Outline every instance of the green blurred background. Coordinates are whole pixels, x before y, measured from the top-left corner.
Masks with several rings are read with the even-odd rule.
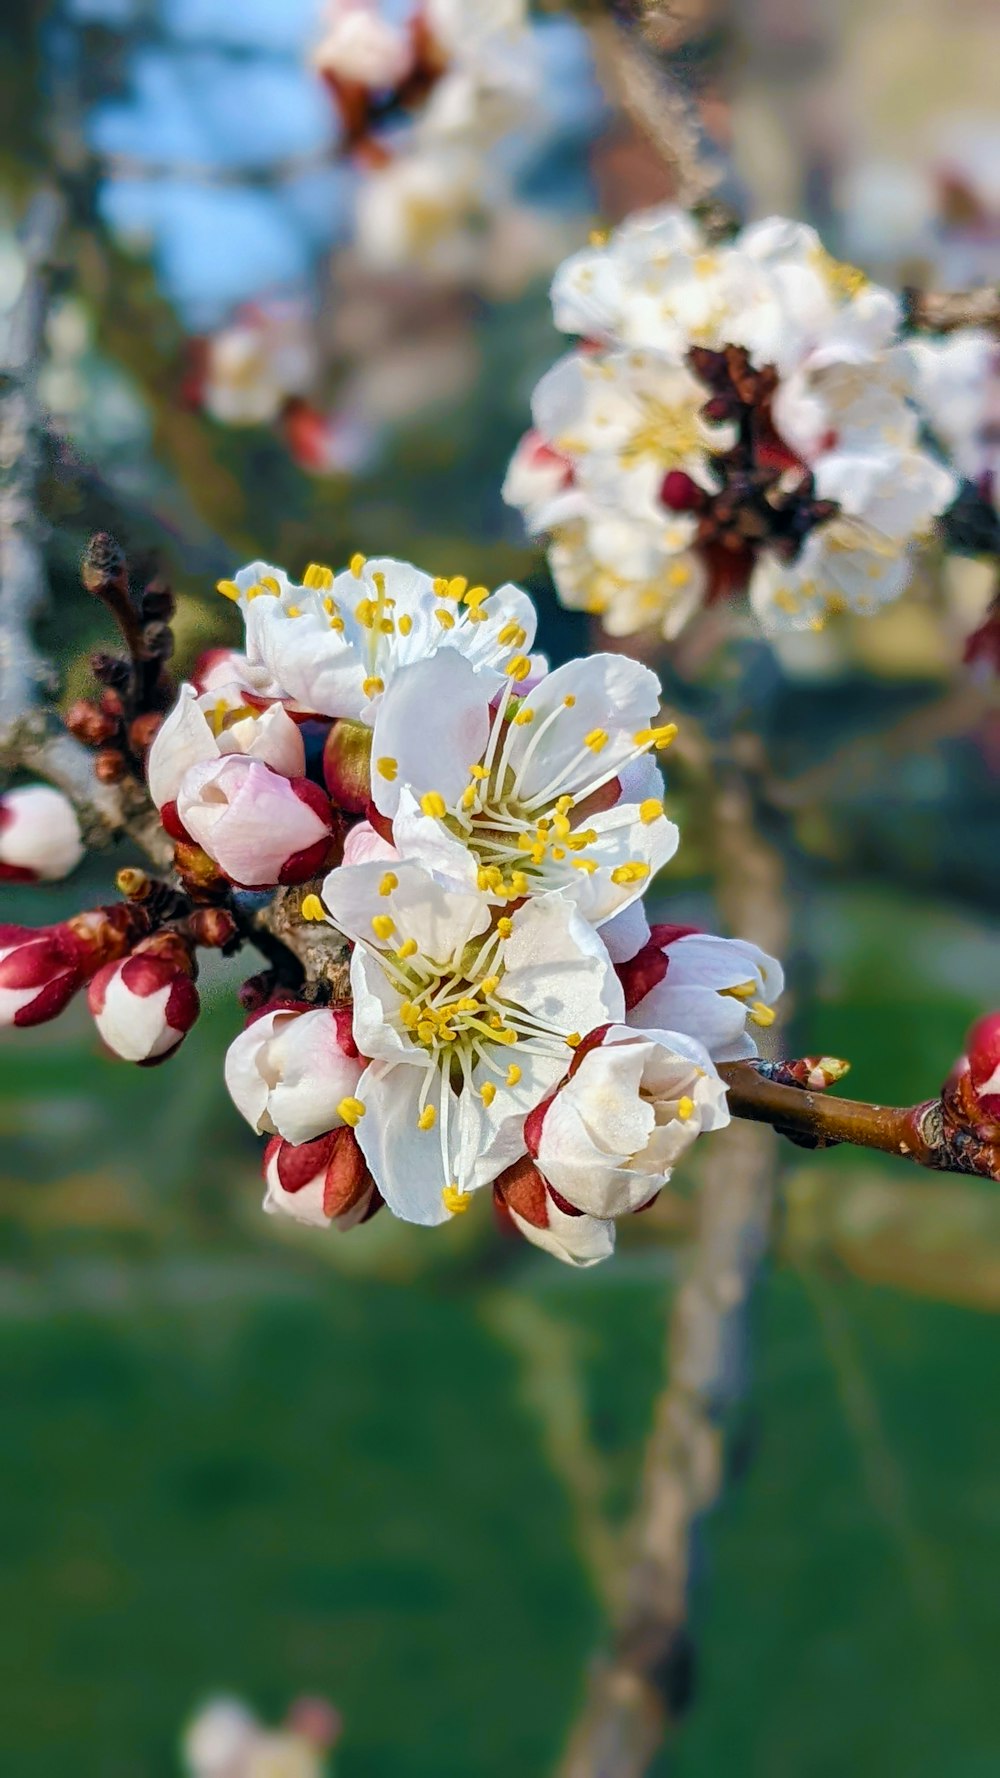
[[[14,1778],[169,1778],[181,1721],[207,1692],[235,1691],[274,1718],[297,1692],[328,1694],[344,1712],[343,1778],[527,1778],[555,1764],[596,1646],[664,1358],[664,1322],[693,1228],[694,1166],[622,1238],[614,1263],[577,1275],[501,1235],[486,1206],[432,1236],[382,1218],[342,1239],[279,1229],[260,1215],[259,1148],[223,1095],[220,1060],[239,1023],[233,976],[208,975],[203,1021],[165,1069],[131,1071],[102,1058],[83,1012],[0,1045],[0,1401],[5,1451],[0,1518],[0,1766]],[[1000,1200],[988,1185],[917,1174],[880,1157],[787,1149],[774,1251],[756,1303],[751,1397],[741,1414],[734,1475],[700,1549],[694,1616],[700,1654],[695,1707],[672,1758],[678,1778],[986,1777],[1000,1771],[1000,1425]],[[143,261],[120,256],[75,188],[64,287],[88,318],[84,395],[46,488],[54,603],[42,635],[64,670],[66,698],[87,687],[86,650],[106,637],[74,585],[85,533],[107,524],[136,552],[158,549],[181,595],[180,664],[233,631],[212,579],[244,555],[341,561],[356,547],[406,555],[438,571],[526,581],[543,601],[544,638],[557,656],[588,644],[582,625],[556,613],[539,557],[524,545],[496,493],[535,379],[556,354],[543,279],[505,305],[465,304],[478,369],[463,399],[400,422],[359,480],[306,478],[267,431],[229,432],[188,409],[178,394],[182,334]],[[763,645],[745,636],[670,694],[717,740],[734,727],[763,733],[779,780],[861,745],[793,814],[761,808],[768,841],[786,856],[793,916],[791,1046],[848,1056],[856,1095],[900,1102],[935,1093],[976,1013],[997,1000],[997,722],[971,697],[966,721],[937,722],[955,657],[929,585],[884,629],[845,634],[824,678],[780,671]],[[982,101],[979,9],[840,6],[808,19],[810,76],[830,97],[849,89],[874,142],[917,158],[914,118],[935,99],[945,58],[950,105]],[[760,200],[806,208],[790,170],[802,126],[801,63],[745,53],[801,16],[775,5],[736,18],[738,76],[726,90],[727,116]],[[49,155],[50,11],[29,7],[6,21],[4,173],[12,216]],[[681,774],[670,790],[686,843],[656,892],[660,917],[715,919],[704,808]],[[39,920],[106,898],[121,854],[40,895],[3,889],[2,918]],[[909,83],[896,79],[889,47],[905,39]]]

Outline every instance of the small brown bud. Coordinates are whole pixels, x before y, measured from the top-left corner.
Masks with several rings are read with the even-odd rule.
[[[169,620],[174,614],[176,603],[172,590],[158,579],[149,583],[142,593],[140,601],[141,616],[145,622]]]
[[[81,699],[74,702],[66,714],[64,721],[66,728],[87,746],[98,747],[112,738],[117,728],[117,722],[114,716],[102,711],[91,700]]]
[[[203,890],[223,884],[227,881],[215,863],[201,847],[190,841],[176,841],[174,859],[175,866],[184,883],[195,890]]]
[[[224,948],[237,934],[237,925],[230,912],[223,907],[206,907],[197,909],[190,917],[187,923],[192,940],[197,944],[207,948]]]
[[[120,782],[127,774],[127,761],[125,756],[120,750],[113,748],[103,748],[95,757],[94,768],[96,776],[101,783],[112,784]]]
[[[107,686],[122,690],[128,685],[132,671],[130,663],[122,658],[104,651],[97,651],[91,657],[90,665],[95,678]]]
[[[128,732],[130,744],[138,754],[143,754],[151,744],[164,719],[162,712],[148,711],[135,718],[129,726]]]
[[[110,689],[103,692],[100,699],[100,708],[105,714],[120,719],[124,712],[122,700],[116,691]]]
[[[100,595],[107,587],[127,593],[127,565],[124,550],[109,533],[96,533],[90,538],[81,566],[81,579],[85,589],[91,594]]]
[[[174,639],[172,631],[167,622],[157,620],[145,623],[142,634],[144,658],[164,660],[170,659],[174,651]]]
[[[141,901],[147,899],[150,894],[155,880],[143,869],[132,867],[126,867],[118,871],[115,879],[117,889],[129,901]]]

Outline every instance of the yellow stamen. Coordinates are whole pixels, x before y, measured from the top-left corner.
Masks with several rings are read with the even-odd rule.
[[[575,707],[576,701],[576,696],[573,694],[569,694],[563,698],[563,707],[570,708]]]
[[[513,722],[519,726],[524,726],[530,724],[534,719],[535,711],[527,706],[522,706],[513,717]]]
[[[420,798],[420,806],[423,813],[427,816],[440,819],[446,814],[446,805],[444,799],[438,791],[429,791]]]
[[[351,1127],[356,1127],[365,1113],[366,1108],[363,1102],[353,1096],[346,1096],[340,1100],[337,1106],[337,1113],[343,1122]]]
[[[390,915],[380,914],[372,917],[371,922],[372,929],[377,937],[386,942],[395,931],[395,924]]]
[[[303,899],[300,905],[300,916],[307,921],[325,921],[326,913],[323,905],[317,893],[309,893]]]
[[[379,676],[370,676],[363,681],[363,692],[365,696],[370,698],[380,693],[384,690],[384,682]]]
[[[491,1105],[496,1096],[496,1087],[491,1081],[485,1081],[480,1089],[480,1096],[484,1105],[488,1107]]]
[[[521,647],[526,639],[526,631],[514,621],[510,621],[498,632],[497,640],[500,644]]]
[[[350,573],[356,578],[360,578],[366,563],[366,558],[362,553],[358,552],[350,557],[349,568]]]
[[[523,681],[531,673],[531,662],[528,657],[520,654],[514,656],[506,666],[505,673],[517,682]]]
[[[412,629],[412,617],[407,613],[403,613],[398,620],[398,627],[399,633],[405,637],[411,633]]]
[[[644,881],[649,874],[649,866],[639,861],[629,861],[611,871],[611,881],[619,886],[623,886]]]
[[[240,595],[240,590],[238,586],[234,581],[227,579],[220,579],[217,584],[217,592],[229,600],[234,602],[238,602]]]
[[[600,728],[594,728],[584,738],[584,745],[597,754],[607,745],[609,737],[607,731]]]
[[[695,1109],[694,1099],[684,1094],[680,1099],[677,1106],[677,1114],[679,1119],[683,1121],[689,1120]]]
[[[296,618],[302,615],[300,607],[293,605],[289,605],[286,610],[286,615],[290,618]]]
[[[456,1183],[452,1183],[444,1188],[442,1192],[442,1202],[451,1215],[455,1215],[463,1213],[469,1208],[471,1201],[470,1195],[461,1191]]]
[[[507,916],[502,916],[497,923],[497,931],[500,937],[505,939],[509,937],[513,930],[513,920]]]
[[[419,1129],[426,1132],[433,1128],[436,1122],[436,1110],[434,1106],[428,1104],[420,1113],[417,1120],[417,1124]]]
[[[663,802],[655,798],[647,798],[640,804],[639,813],[642,823],[648,825],[664,815]]]
[[[377,770],[382,777],[389,782],[395,781],[398,771],[398,762],[393,756],[381,756],[377,762]]]
[[[386,897],[394,891],[398,886],[398,877],[392,872],[386,872],[381,879],[379,886],[379,893],[381,897]]]
[[[522,1071],[518,1065],[512,1063],[508,1068],[505,1079],[506,1085],[510,1088],[516,1085],[520,1080],[522,1075]]]
[[[578,1047],[582,1040],[581,1032],[573,1032],[568,1034],[565,1040],[568,1046],[574,1049]]]
[[[449,630],[455,627],[455,617],[452,612],[443,607],[435,608],[434,615],[443,628]]]
[[[405,960],[416,953],[418,948],[416,941],[411,937],[406,939],[396,952],[397,957],[401,960]]]
[[[757,1001],[751,1008],[749,1013],[750,1021],[762,1028],[770,1027],[774,1023],[776,1015],[774,1009],[768,1006],[763,1001]]]
[[[311,563],[307,568],[303,577],[303,586],[326,592],[333,583],[334,575],[331,568],[323,564]]]
[[[657,750],[661,750],[670,744],[679,732],[676,723],[668,723],[663,725],[645,728],[636,732],[633,737],[635,744],[639,746],[654,746]]]

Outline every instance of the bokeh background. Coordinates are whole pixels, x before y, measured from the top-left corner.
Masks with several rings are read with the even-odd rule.
[[[501,1235],[486,1207],[431,1236],[383,1217],[344,1238],[277,1229],[260,1215],[259,1148],[223,1094],[220,1066],[239,1008],[209,973],[200,1027],[164,1069],[135,1071],[102,1058],[84,1013],[0,1044],[0,1405],[4,1450],[0,1531],[0,1756],[12,1778],[165,1778],[179,1771],[179,1725],[207,1692],[236,1691],[273,1718],[301,1691],[333,1697],[346,1721],[336,1769],[347,1778],[524,1778],[554,1767],[601,1629],[664,1359],[664,1323],[693,1229],[696,1165],[624,1231],[614,1263],[577,1275]],[[348,182],[305,53],[316,9],[302,0],[71,0],[6,9],[0,29],[0,307],[19,281],[12,225],[40,177],[62,185],[70,215],[43,385],[54,420],[46,494],[53,600],[42,633],[71,698],[87,688],[87,650],[107,639],[75,581],[85,535],[101,526],[165,564],[180,595],[179,666],[234,632],[213,580],[247,557],[342,562],[356,547],[535,591],[554,658],[589,646],[583,620],[564,615],[498,490],[535,382],[560,347],[548,318],[547,269],[592,227],[670,190],[654,151],[601,93],[585,27],[546,10],[544,117],[507,156],[518,209],[535,220],[500,278],[446,282],[372,272],[351,255]],[[751,1390],[739,1414],[731,1483],[699,1546],[697,1703],[671,1757],[678,1778],[986,1777],[1000,1770],[1000,1422],[1000,1199],[988,1184],[913,1174],[883,1157],[787,1150],[773,1251],[756,1302]],[[667,667],[667,693],[704,735],[763,737],[760,836],[784,861],[792,923],[790,1046],[850,1057],[857,1096],[899,1102],[935,1093],[974,1014],[997,1000],[1000,719],[957,668],[966,610],[983,596],[974,566],[937,563],[900,609],[776,656],[747,628],[696,662]],[[691,95],[726,192],[758,215],[777,207],[821,223],[832,245],[883,277],[980,278],[998,249],[1000,163],[987,8],[972,0],[694,6],[672,69]],[[232,427],[212,416],[196,385],[206,341],[243,305],[277,293],[305,302],[322,343],[320,462],[285,408],[274,423]],[[656,890],[660,917],[714,921],[710,812],[702,786],[679,765],[669,790],[685,843]],[[50,918],[105,898],[122,853],[45,892]],[[39,920],[38,893],[4,887],[1,918]]]

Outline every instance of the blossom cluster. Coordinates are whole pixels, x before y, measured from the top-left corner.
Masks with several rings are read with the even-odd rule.
[[[820,628],[830,612],[870,612],[899,596],[909,577],[916,544],[956,496],[957,479],[921,442],[917,368],[901,333],[899,299],[830,256],[813,229],[778,217],[755,223],[721,244],[708,238],[695,218],[669,205],[636,215],[562,264],[551,289],[555,324],[580,341],[538,384],[532,402],[533,427],[514,454],[503,491],[533,531],[548,535],[550,568],[563,603],[595,613],[614,636],[654,628],[673,638],[701,607],[742,591],[765,630]]]
[[[281,1727],[267,1727],[241,1699],[220,1696],[207,1701],[187,1724],[182,1737],[181,1752],[186,1778],[321,1778],[328,1770],[328,1755],[341,1734],[341,1715],[326,1700],[303,1697],[293,1702]]]
[[[726,1089],[716,1064],[752,1056],[783,984],[779,964],[749,943],[647,922],[643,896],[678,844],[657,759],[676,732],[662,717],[656,675],[627,656],[600,654],[552,668],[534,649],[536,612],[522,589],[429,575],[404,562],[356,556],[340,574],[314,563],[297,584],[279,568],[255,561],[219,587],[244,618],[245,648],[213,651],[179,693],[152,740],[145,766],[149,794],[174,845],[178,888],[122,872],[126,903],[41,932],[0,928],[0,1019],[22,1025],[53,1016],[83,984],[106,1046],[134,1062],[159,1061],[177,1046],[197,1015],[193,947],[252,942],[263,910],[278,906],[296,933],[286,970],[251,979],[241,995],[250,1016],[225,1060],[230,1096],[267,1145],[265,1210],[319,1226],[349,1228],[385,1206],[412,1223],[440,1224],[467,1209],[476,1190],[491,1187],[500,1212],[532,1241],[574,1263],[589,1264],[613,1251],[616,1218],[647,1207],[697,1136],[727,1123]]]

